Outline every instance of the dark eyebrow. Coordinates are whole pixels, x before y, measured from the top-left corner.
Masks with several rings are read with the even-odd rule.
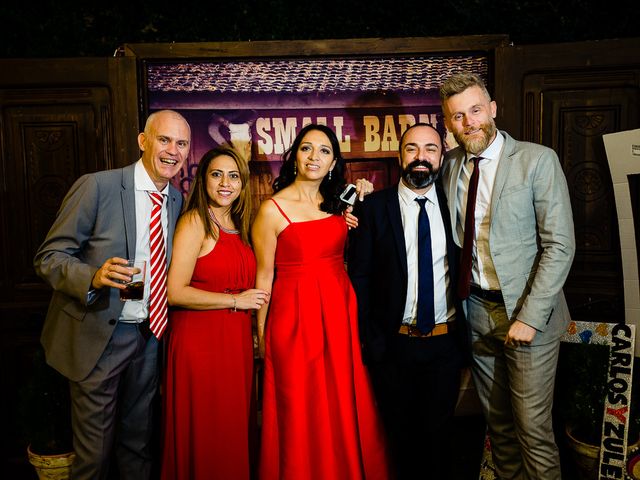
[[[410,145],[418,147],[418,144],[415,142],[406,142],[403,148]],[[424,145],[427,146],[433,146],[439,148],[441,147],[437,144],[433,143],[428,143]]]
[[[305,145],[312,145],[312,142],[307,141],[305,142],[301,142],[300,146]],[[320,144],[321,147],[324,147],[329,149],[333,148],[330,145]]]

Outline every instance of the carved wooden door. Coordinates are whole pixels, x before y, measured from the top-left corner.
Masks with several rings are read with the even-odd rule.
[[[84,173],[127,164],[139,158],[135,134],[138,130],[137,95],[135,61],[130,58],[91,59],[0,60],[0,170],[2,200],[0,204],[0,380],[5,395],[0,396],[0,423],[4,426],[0,449],[4,454],[8,478],[24,478],[21,473],[25,467],[25,439],[21,438],[18,411],[19,393],[30,378],[33,355],[39,343],[39,336],[51,291],[35,274],[32,265],[33,256],[51,226],[62,199],[74,181]]]
[[[624,322],[625,311],[621,253],[613,185],[601,135],[640,127],[640,40],[633,39],[563,44],[497,48],[495,88],[498,111],[497,124],[520,139],[541,143],[554,149],[558,154],[568,182],[573,210],[577,251],[565,289],[573,320]]]

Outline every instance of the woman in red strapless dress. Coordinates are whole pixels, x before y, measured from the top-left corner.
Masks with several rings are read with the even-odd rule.
[[[251,213],[248,164],[235,151],[227,148],[217,148],[206,153],[200,162],[185,211],[178,223],[174,239],[172,260],[168,276],[168,300],[173,307],[170,316],[167,357],[163,393],[163,449],[161,479],[168,480],[250,479],[250,446],[255,432],[253,392],[253,343],[250,311],[266,303],[268,296],[266,291],[254,289],[256,267],[255,258],[248,242],[249,218]]]
[[[258,312],[258,333],[265,350],[262,435],[259,473],[261,480],[300,479],[388,479],[388,465],[383,434],[367,372],[362,364],[358,331],[356,298],[345,270],[343,256],[347,232],[345,220],[340,214],[344,208],[337,196],[346,184],[343,177],[344,165],[336,135],[326,126],[310,125],[301,130],[284,160],[280,175],[274,184],[275,196],[262,204],[252,230],[258,266],[256,287],[272,292],[267,314],[265,307]]]

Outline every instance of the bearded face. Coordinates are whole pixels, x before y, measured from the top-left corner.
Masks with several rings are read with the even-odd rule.
[[[440,170],[433,167],[428,161],[422,160],[415,160],[402,169],[401,177],[406,184],[415,189],[422,189],[434,183],[438,178]]]
[[[496,134],[496,126],[493,118],[489,118],[487,121],[482,123],[477,126],[467,128],[463,131],[455,130],[452,133],[457,143],[462,146],[468,152],[475,155],[479,154],[487,148]]]
[[[469,153],[475,155],[482,153],[488,147],[495,137],[497,133],[495,121],[497,107],[495,101],[491,100],[486,91],[479,86],[473,85],[443,101],[443,110],[445,114],[445,123],[448,129],[453,135],[457,143]]]

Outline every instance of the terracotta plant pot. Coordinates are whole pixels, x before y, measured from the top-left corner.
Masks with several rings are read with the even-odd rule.
[[[568,444],[571,450],[572,456],[575,462],[577,472],[580,480],[598,480],[598,472],[600,447],[583,442],[575,438],[572,434],[572,427],[566,426],[565,431]]]
[[[70,478],[71,466],[75,458],[75,453],[71,452],[55,455],[42,455],[32,452],[29,445],[27,450],[29,462],[35,467],[39,480],[67,480]]]
[[[568,446],[570,447],[573,459],[574,459],[579,480],[597,480],[599,477],[599,463],[600,447],[582,442],[573,436],[571,427],[566,426],[565,430]],[[640,446],[640,441],[627,446],[626,474],[625,478],[639,478],[640,471],[638,453]]]

